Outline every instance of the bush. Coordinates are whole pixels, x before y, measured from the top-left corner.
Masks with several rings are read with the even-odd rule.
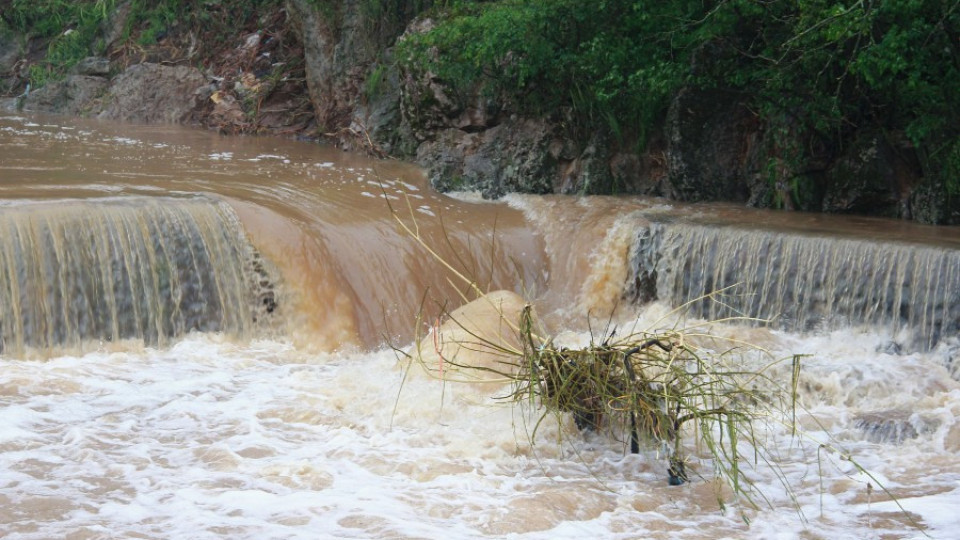
[[[29,39],[48,40],[48,52],[46,58],[30,67],[31,84],[37,89],[50,81],[61,79],[73,65],[91,54],[105,54],[102,43],[98,43],[103,25],[116,8],[117,0],[13,0],[0,14],[1,25],[24,35]],[[167,0],[160,2],[133,0],[125,31],[126,39],[133,40],[140,46],[151,46],[159,42],[178,26],[196,30],[203,38],[203,47],[219,46],[243,30],[243,26],[258,14],[280,4],[281,0],[208,0],[201,2],[182,0]]]
[[[585,3],[574,0],[506,0],[499,2],[460,2],[445,10],[434,13],[440,22],[431,32],[410,36],[399,44],[397,57],[403,68],[416,73],[428,72],[447,84],[464,98],[475,93],[504,100],[526,115],[557,115],[574,134],[586,135],[597,126],[605,125],[617,134],[623,126],[640,135],[662,118],[670,96],[685,82],[684,63],[666,37],[656,30],[664,25],[667,14],[642,10],[632,2],[619,1]]]
[[[49,40],[47,55],[43,60],[30,68],[30,79],[34,87],[40,87],[50,81],[62,78],[68,69],[90,54],[102,52],[96,50],[96,38],[101,24],[110,14],[115,6],[115,0],[14,0],[2,12],[3,25],[30,38]]]
[[[671,97],[682,85],[735,91],[760,117],[765,124],[837,154],[862,129],[878,130],[896,136],[904,133],[915,146],[926,175],[948,175],[944,182],[953,193],[960,193],[960,178],[951,172],[960,132],[960,11],[954,1],[922,0],[907,2],[859,2],[823,0],[796,2],[759,2],[755,0],[728,0],[719,2],[614,0],[586,3],[574,0],[503,0],[491,2],[459,1],[434,11],[435,28],[407,38],[398,46],[400,67],[415,74],[431,74],[464,98],[478,93],[498,99],[520,114],[554,114],[582,141],[598,129],[609,130],[621,140],[635,138],[642,144],[646,134],[660,125]],[[806,149],[796,159],[801,162],[810,156]]]

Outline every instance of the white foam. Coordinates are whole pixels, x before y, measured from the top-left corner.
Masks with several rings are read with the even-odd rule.
[[[787,479],[808,522],[804,524],[776,474],[761,464],[751,475],[776,508],[744,511],[753,524],[747,529],[734,506],[725,514],[717,507],[709,484],[697,479],[683,487],[667,487],[664,463],[653,453],[625,456],[622,444],[596,436],[581,437],[566,420],[562,427],[550,418],[540,426],[535,446],[528,438],[537,416],[456,384],[402,372],[392,351],[363,354],[312,354],[273,340],[234,345],[215,336],[193,336],[165,351],[100,352],[39,362],[0,358],[0,388],[6,389],[0,416],[0,495],[6,498],[0,513],[0,532],[20,538],[51,538],[84,529],[124,536],[288,538],[343,537],[471,537],[566,538],[669,535],[680,538],[745,537],[798,537],[801,533],[842,538],[867,537],[907,525],[890,504],[863,499],[868,479],[837,453],[818,452],[815,441],[843,438],[846,450],[888,487],[906,495],[906,507],[920,516],[934,538],[957,529],[960,473],[956,452],[926,444],[928,437],[903,446],[867,443],[851,436],[850,417],[858,408],[843,402],[857,390],[807,403],[814,414],[826,417],[826,430],[802,444],[777,423],[759,427],[780,461],[780,473]],[[811,346],[818,356],[806,362],[804,378],[819,379],[837,369],[841,386],[871,385],[901,374],[895,366],[925,362],[924,354],[890,359],[869,350],[883,338],[870,335],[803,338],[774,334],[775,347]],[[935,396],[936,406],[924,404],[920,391],[913,392],[917,411],[960,408],[956,382],[942,382],[948,391]],[[903,396],[890,395],[890,403],[902,405]],[[884,405],[878,392],[870,406]]]

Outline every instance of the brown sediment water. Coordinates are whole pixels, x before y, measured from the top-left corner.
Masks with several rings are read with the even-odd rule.
[[[960,335],[960,231],[955,227],[935,227],[875,218],[762,211],[724,204],[692,205],[647,199],[600,197],[572,201],[561,197],[509,196],[512,205],[523,210],[545,238],[552,267],[565,273],[551,284],[551,291],[578,290],[580,312],[593,307],[594,318],[614,312],[612,303],[631,305],[658,300],[683,308],[688,315],[708,320],[739,319],[745,324],[759,324],[801,333],[834,328],[871,328],[911,334],[902,338],[907,348],[932,349],[942,340]],[[576,233],[584,237],[565,241]]]
[[[174,199],[133,197],[121,198],[31,202],[7,206],[0,215],[0,313],[2,341],[6,354],[23,354],[27,348],[82,347],[86,341],[138,339],[150,344],[168,345],[171,339],[192,330],[243,334],[269,317],[275,303],[271,280],[258,256],[245,240],[238,221],[224,204],[193,198]]]
[[[376,161],[314,144],[256,137],[234,138],[172,126],[136,126],[29,116],[0,117],[0,426],[0,536],[27,539],[70,537],[200,538],[497,538],[508,534],[518,538],[916,537],[913,520],[934,537],[948,537],[960,524],[953,510],[960,502],[960,346],[957,342],[958,230],[879,219],[758,211],[722,204],[688,205],[648,198],[511,195],[499,203],[432,192],[418,168],[396,161]],[[405,373],[392,346],[402,348],[476,294],[459,276],[473,280],[481,290],[509,289],[535,304],[552,331],[573,330],[564,337],[574,346],[627,326],[643,329],[685,324],[669,313],[678,306],[727,286],[720,300],[690,304],[690,318],[770,317],[772,325],[714,324],[725,343],[753,342],[778,359],[804,354],[799,390],[807,436],[800,440],[774,421],[755,425],[776,464],[743,461],[765,502],[758,510],[738,502],[714,479],[711,464],[690,447],[692,482],[682,487],[667,486],[665,465],[657,447],[629,456],[622,441],[577,432],[569,418],[540,417],[527,406],[496,399],[505,389],[484,390]],[[875,484],[878,479],[912,514],[902,513]],[[828,439],[844,448],[841,454],[819,444]]]
[[[229,139],[208,133],[172,127],[140,127],[82,123],[64,127],[40,123],[8,121],[0,125],[0,197],[5,203],[10,228],[40,219],[61,220],[63,224],[47,226],[85,229],[85,242],[107,246],[111,230],[92,230],[80,219],[70,226],[64,201],[89,220],[105,220],[121,204],[132,219],[172,226],[197,212],[217,212],[226,229],[232,226],[221,205],[228,204],[239,218],[249,242],[278,272],[277,308],[283,312],[289,333],[326,350],[352,346],[375,347],[393,340],[410,340],[418,313],[426,320],[477,295],[458,274],[475,281],[481,291],[503,288],[542,294],[545,281],[542,241],[525,224],[522,214],[503,205],[469,204],[428,191],[422,173],[415,167],[392,161],[373,161],[315,145],[275,139],[247,138]],[[91,330],[85,339],[141,337],[136,333]],[[237,259],[206,270],[208,279],[217,279],[216,271],[236,272]],[[139,244],[163,242],[162,233],[143,228]],[[132,263],[144,266],[129,272],[150,272],[156,261],[145,254]],[[45,203],[50,219],[16,207]],[[142,290],[144,297],[168,295],[155,286]],[[245,324],[223,325],[224,331],[245,333]],[[183,330],[209,330],[203,323],[184,323]],[[153,306],[162,303],[160,298],[142,299]],[[96,260],[110,258],[110,254],[91,253]],[[154,313],[148,316],[164,320],[170,313]],[[90,266],[86,259],[63,263]],[[410,228],[405,232],[394,215]],[[251,310],[232,306],[230,312]]]
[[[42,283],[120,265],[128,276],[118,280],[133,286],[130,276],[150,274],[154,269],[176,264],[162,243],[192,242],[200,255],[222,247],[237,253],[232,260],[196,270],[219,284],[217,272],[234,272],[256,253],[277,275],[261,277],[279,288],[275,300],[287,334],[326,350],[352,346],[371,348],[412,339],[418,324],[475,297],[470,280],[482,291],[508,288],[538,302],[547,319],[563,327],[601,321],[640,302],[659,299],[676,306],[690,303],[691,315],[712,319],[738,317],[771,320],[776,327],[803,332],[837,325],[869,325],[914,331],[913,344],[928,349],[960,330],[960,236],[955,229],[876,219],[748,210],[728,205],[685,205],[649,199],[510,196],[508,205],[451,198],[430,191],[419,169],[397,161],[374,161],[316,145],[266,138],[231,138],[178,128],[82,123],[64,126],[39,120],[5,120],[0,141],[0,197],[6,210],[5,257],[36,268],[7,266],[7,295],[23,294],[26,272]],[[218,320],[225,313],[255,313],[261,306],[223,308],[214,301],[191,302],[210,309],[210,322],[177,320],[182,307],[162,307],[169,292],[156,284],[137,289],[145,306],[130,317],[146,319],[126,326],[65,320],[105,311],[105,307],[66,308],[73,299],[94,307],[98,278],[78,277],[86,289],[60,292],[53,283],[33,288],[47,292],[19,302],[45,315],[22,316],[42,337],[5,334],[5,340],[16,344],[148,337],[154,343],[173,333],[219,328],[240,335],[256,325]],[[222,223],[203,233],[183,224],[199,212],[214,213]],[[246,235],[250,248],[205,240],[217,226],[221,236]],[[240,281],[259,282],[261,276],[222,277],[235,283],[233,296],[265,300],[257,291],[240,294]],[[71,255],[56,246],[88,244],[84,257]],[[22,249],[48,252],[32,263],[16,254]],[[239,218],[243,232],[235,230],[224,202]],[[112,224],[121,207],[131,225]],[[144,250],[121,249],[118,238]],[[59,232],[77,229],[70,238]]]

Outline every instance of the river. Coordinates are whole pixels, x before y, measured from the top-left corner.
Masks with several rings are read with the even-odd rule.
[[[511,195],[497,202],[433,193],[418,168],[396,161],[376,161],[314,144],[259,137],[231,138],[175,126],[141,126],[10,115],[0,118],[0,529],[3,538],[923,538],[952,538],[960,527],[960,231],[877,219],[756,211],[721,204],[687,205],[658,199]],[[403,354],[436,321],[477,294],[461,275],[485,291],[509,289],[534,304],[549,332],[571,347],[617,331],[705,325],[728,343],[750,342],[774,360],[802,355],[800,436],[773,419],[755,424],[766,457],[747,465],[760,502],[756,509],[719,488],[702,451],[690,447],[695,474],[682,486],[668,486],[665,460],[653,447],[632,455],[615,437],[578,431],[569,417],[548,416],[533,434],[539,411],[501,398],[504,390],[426,377]],[[789,364],[770,371],[790,382]],[[730,317],[760,317],[767,322],[729,321]]]

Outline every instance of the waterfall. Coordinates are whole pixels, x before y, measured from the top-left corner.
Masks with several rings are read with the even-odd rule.
[[[754,317],[764,319],[776,328],[804,332],[842,326],[868,325],[887,329],[895,333],[907,328],[913,336],[908,346],[921,349],[932,349],[943,337],[956,336],[960,327],[960,251],[922,245],[874,242],[867,240],[823,237],[800,234],[690,224],[660,223],[640,230],[632,252],[633,279],[627,290],[635,301],[664,300],[676,306],[688,303],[691,316],[713,320],[731,317]]]
[[[28,348],[77,347],[89,341],[112,341],[130,338],[143,340],[147,344],[165,344],[169,339],[194,330],[245,335],[276,307],[272,280],[264,262],[247,241],[235,213],[224,203],[200,197],[187,199],[134,197],[111,199],[27,202],[6,205],[0,212],[0,332],[4,352],[18,352]]]

